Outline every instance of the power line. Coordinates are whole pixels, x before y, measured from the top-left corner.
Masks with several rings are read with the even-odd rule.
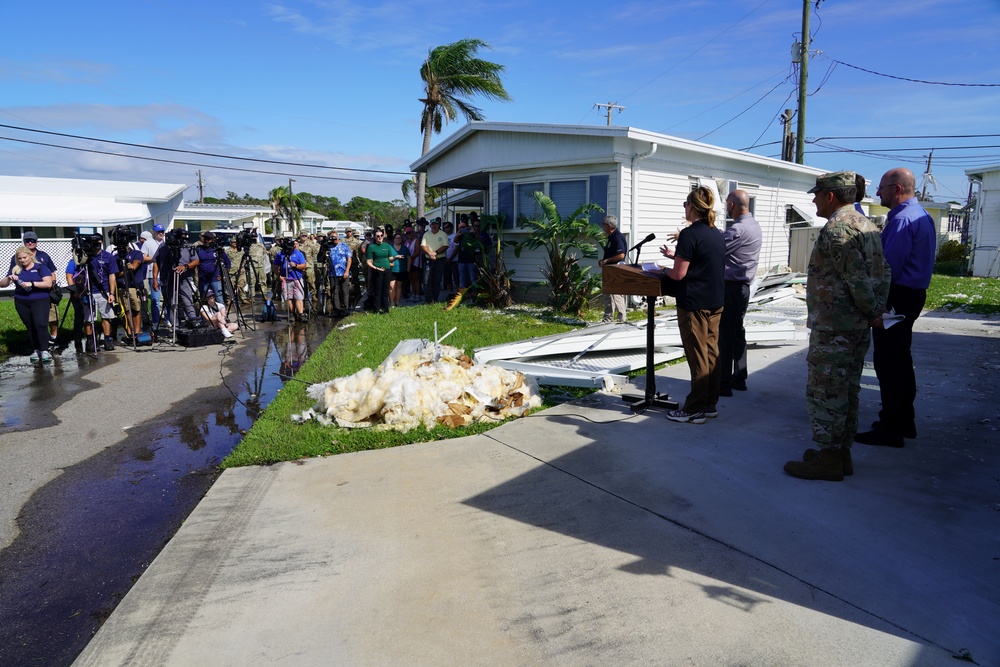
[[[666,133],[673,129],[727,104],[731,101],[740,97],[764,84],[775,77],[783,73],[784,69],[760,82],[753,85],[723,101],[715,105],[684,120],[667,127],[663,132]],[[790,75],[786,75],[786,77],[782,82],[787,81]]]
[[[372,179],[354,178],[281,172],[190,162],[143,156],[138,156],[99,150],[74,147],[9,137],[0,136],[0,140],[88,153],[105,155],[131,159],[151,161],[155,162],[188,166],[203,167],[213,169],[292,177],[310,178],[320,180],[346,181],[391,184],[399,185],[394,181]]]
[[[814,142],[824,140],[855,140],[878,139],[949,139],[972,138],[985,138],[1000,137],[1000,134],[966,134],[964,135],[896,135],[880,136],[876,135],[858,136],[838,136],[820,137],[813,139],[806,139],[810,142]]]
[[[738,114],[707,133],[700,136],[695,140],[698,141],[710,135],[740,117],[766,98],[779,87],[788,81],[789,77],[787,77],[781,81],[770,90]]]
[[[168,148],[142,144],[117,141],[29,128],[4,124],[0,124],[0,128],[3,128],[55,136],[144,149],[188,154],[225,159],[286,166],[322,169],[410,176],[411,172],[365,169],[313,164],[234,156],[183,149]]]
[[[930,85],[950,86],[959,87],[1000,87],[1000,84],[994,83],[956,83],[942,82],[923,80],[887,74],[864,68],[841,61],[835,59],[831,59],[834,63],[839,64],[861,71],[878,76],[897,80]]]
[[[1000,148],[1000,145],[986,145],[982,146],[939,146],[927,147],[905,148],[869,148],[864,150],[880,152],[921,152],[944,150],[974,150]],[[832,148],[836,148],[839,150],[855,150],[837,147],[829,144],[820,143],[817,139],[817,141],[806,142],[825,147]]]

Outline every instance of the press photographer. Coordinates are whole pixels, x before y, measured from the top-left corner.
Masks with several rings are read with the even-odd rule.
[[[136,244],[137,238],[136,233],[130,229],[117,225],[109,235],[114,246],[117,264],[119,271],[117,275],[118,293],[123,297],[118,300],[116,310],[125,327],[127,335],[126,343],[136,344],[136,334],[142,331],[142,310],[145,288],[143,287],[146,271],[144,263],[144,254]],[[112,338],[116,337],[113,330]]]
[[[77,233],[72,240],[73,259],[69,261],[66,270],[66,279],[74,309],[74,340],[77,352],[82,352],[82,338],[86,338],[87,352],[96,352],[100,344],[95,335],[93,326],[96,318],[96,313],[100,313],[104,350],[109,351],[115,349],[111,333],[111,322],[115,317],[113,305],[117,296],[117,280],[113,278],[118,272],[117,261],[111,253],[103,249],[103,238],[98,234],[87,235]]]
[[[199,258],[196,250],[188,244],[189,234],[186,229],[176,228],[170,230],[165,236],[164,242],[157,251],[153,264],[153,289],[162,290],[164,307],[168,317],[165,321],[171,328],[176,328],[182,318],[189,326],[198,326],[200,321],[194,303],[194,282],[195,270],[199,265]]]
[[[306,259],[303,253],[299,250],[297,241],[291,237],[285,237],[280,240],[280,251],[276,256],[274,262],[274,268],[280,279],[283,298],[286,302],[289,321],[294,317],[296,321],[309,321],[304,312],[305,289],[303,284],[306,265]]]

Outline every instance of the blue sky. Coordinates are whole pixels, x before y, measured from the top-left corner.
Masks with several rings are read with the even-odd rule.
[[[374,171],[358,172],[272,166],[132,148],[2,127],[0,135],[0,174],[158,181],[196,185],[195,167],[32,145],[28,141],[201,163],[208,196],[224,196],[228,190],[262,196],[288,176],[222,170],[220,165],[298,174],[293,188],[347,200],[356,195],[380,199],[398,199],[404,175],[378,172],[405,172],[421,150],[419,66],[430,48],[466,37],[482,38],[494,47],[481,55],[506,66],[505,84],[514,101],[506,104],[474,99],[490,120],[603,125],[606,121],[593,104],[615,102],[626,107],[611,122],[734,148],[775,156],[779,151],[781,109],[796,107],[795,79],[790,64],[791,44],[801,30],[802,0],[707,0],[644,2],[491,0],[455,2],[322,0],[242,1],[135,0],[88,3],[59,1],[44,3],[3,3],[0,18],[8,28],[0,62],[0,125],[155,146]],[[1000,145],[1000,137],[921,139],[914,135],[1000,134],[1000,87],[943,86],[913,83],[862,72],[835,61],[899,77],[951,83],[1000,84],[1000,3],[996,0],[914,0],[903,3],[825,0],[814,11],[806,137],[879,136],[878,140],[827,139],[826,145],[887,153],[908,149],[886,159],[807,145],[806,164],[828,169],[856,169],[875,181],[891,166],[909,165],[920,178],[929,148],[934,147],[935,199],[964,200],[968,187],[963,168],[1000,162],[1000,149],[956,147]],[[446,126],[435,144],[461,127],[465,120]],[[320,174],[360,180],[321,180],[304,174]]]

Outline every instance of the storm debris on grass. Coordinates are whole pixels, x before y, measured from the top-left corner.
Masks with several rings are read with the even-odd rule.
[[[364,368],[352,375],[311,385],[306,394],[317,402],[313,408],[292,416],[292,420],[300,423],[312,419],[328,425],[334,424],[346,428],[390,429],[405,432],[422,424],[429,430],[439,424],[454,428],[482,421],[501,421],[507,418],[523,416],[543,403],[534,381],[518,372],[474,362],[460,350],[450,346],[411,340],[402,342],[377,369]]]

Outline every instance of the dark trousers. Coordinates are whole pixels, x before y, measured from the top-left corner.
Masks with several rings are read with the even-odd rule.
[[[389,284],[392,272],[375,269],[370,269],[371,280],[368,292],[369,304],[373,312],[389,313]]]
[[[426,301],[429,303],[437,303],[443,280],[445,267],[445,259],[430,260],[428,257],[427,264],[427,284],[425,288]]]
[[[31,299],[15,298],[14,303],[16,311],[28,331],[33,351],[48,351],[49,346],[48,318],[50,303],[47,290],[45,299]]]
[[[744,319],[749,300],[750,284],[726,280],[724,309],[722,313],[719,328],[719,349],[720,389],[726,390],[736,387],[745,388],[747,379],[746,333],[744,326]]]
[[[351,283],[348,275],[342,276],[331,275],[330,278],[334,310],[338,313],[347,313],[350,308],[350,301]]]
[[[719,397],[718,331],[722,308],[688,311],[678,307],[677,312],[679,330],[691,376],[691,389],[683,406],[684,411],[691,414],[701,412],[716,405]]]
[[[889,291],[886,310],[894,309],[896,314],[904,315],[904,320],[888,329],[876,328],[871,331],[874,344],[873,356],[874,368],[879,381],[882,408],[879,414],[880,428],[890,433],[899,434],[913,426],[915,416],[914,405],[916,386],[911,350],[913,326],[926,301],[926,291],[892,284]]]

